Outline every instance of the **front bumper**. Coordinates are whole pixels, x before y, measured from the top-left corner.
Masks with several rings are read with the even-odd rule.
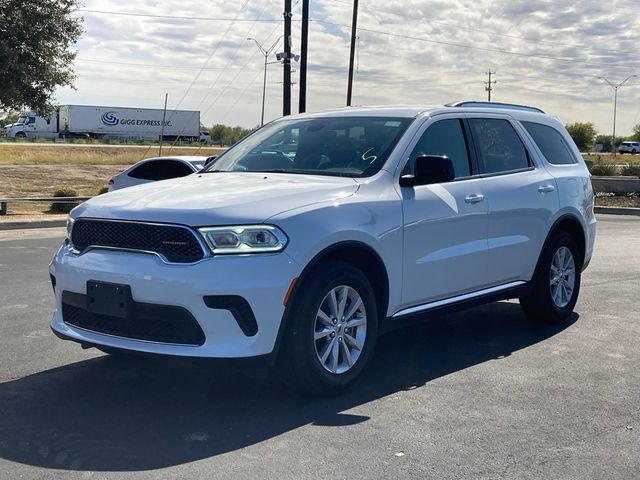
[[[293,278],[299,276],[301,269],[285,252],[276,254],[215,256],[190,265],[167,264],[154,254],[94,249],[80,255],[70,252],[64,244],[56,253],[49,267],[50,272],[55,278],[56,309],[51,320],[51,327],[59,336],[83,343],[148,353],[195,357],[226,358],[241,358],[265,355],[273,352],[284,311],[283,300]],[[204,333],[204,342],[200,345],[188,345],[131,338],[98,332],[65,323],[62,313],[62,292],[83,295],[87,294],[87,284],[90,280],[130,286],[133,300],[144,304],[180,307],[187,310],[195,319]],[[242,297],[250,307],[257,324],[257,332],[249,336],[236,319],[238,315],[233,309],[213,308],[223,306],[204,301],[209,296]]]

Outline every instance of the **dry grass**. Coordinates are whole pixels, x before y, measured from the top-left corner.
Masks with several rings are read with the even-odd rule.
[[[615,157],[610,154],[582,154],[583,158],[587,161],[593,162],[595,164],[604,164],[627,165],[635,165],[640,164],[640,155],[617,154]]]
[[[138,161],[159,154],[157,145],[150,149],[146,147],[125,146],[53,145],[31,144],[19,145],[0,145],[0,198],[16,198],[38,196],[50,197],[57,188],[70,187],[78,191],[80,196],[89,196],[96,195],[112,176]],[[216,155],[223,149],[216,147],[192,148],[172,148],[164,146],[162,155]],[[9,210],[16,212],[39,212],[48,210],[50,204],[34,203],[9,204]]]
[[[636,195],[628,195],[624,196],[596,196],[595,200],[595,204],[598,206],[627,207],[631,207],[640,208],[640,196]]]
[[[158,147],[113,146],[65,145],[45,145],[41,144],[5,145],[0,145],[0,173],[4,169],[3,165],[130,165],[142,159],[158,155]],[[223,150],[218,147],[205,147],[201,148],[177,147],[173,148],[165,146],[162,151],[162,155],[200,155],[207,156],[219,154]]]

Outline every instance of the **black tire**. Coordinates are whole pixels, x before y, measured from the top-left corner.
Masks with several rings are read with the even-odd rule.
[[[580,287],[582,263],[581,256],[574,238],[567,231],[559,230],[553,233],[540,257],[533,281],[531,295],[520,297],[520,304],[527,317],[534,322],[545,323],[555,323],[564,320],[572,313],[578,298]],[[557,278],[559,282],[566,281],[571,284],[569,269],[566,276],[564,271],[557,273],[555,277],[552,273],[552,263],[557,253],[564,249],[569,249],[573,262],[573,289],[565,302],[564,297],[560,296],[560,301],[556,302],[552,293],[552,279]]]
[[[18,132],[15,134],[15,138],[26,138],[26,134],[23,132]]]
[[[361,271],[348,263],[335,261],[320,266],[306,277],[304,284],[298,286],[289,306],[283,339],[282,350],[277,363],[278,374],[287,385],[305,393],[324,396],[334,395],[350,387],[360,376],[373,356],[378,334],[378,313],[373,291],[369,282]],[[320,309],[327,307],[326,298],[333,289],[341,289],[345,286],[350,287],[360,298],[365,310],[359,310],[352,316],[366,317],[366,328],[361,350],[356,349],[359,353],[352,366],[342,373],[333,373],[324,366],[320,357],[324,345],[329,351],[329,343],[338,340],[344,341],[345,345],[339,345],[335,348],[340,352],[337,358],[347,363],[346,353],[342,349],[352,347],[346,336],[346,330],[333,336],[315,340],[314,335],[317,331],[316,321]],[[327,365],[333,357],[334,353],[329,354]],[[357,329],[351,329],[352,334],[357,333]],[[331,329],[323,324],[322,329]],[[349,310],[349,302],[344,310]],[[350,299],[346,301],[357,304]]]

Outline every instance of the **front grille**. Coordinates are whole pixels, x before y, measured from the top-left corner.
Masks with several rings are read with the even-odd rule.
[[[74,223],[71,240],[75,249],[81,252],[90,247],[108,247],[159,253],[170,262],[181,263],[191,263],[202,259],[205,254],[201,245],[198,241],[195,233],[188,228],[174,225],[166,225],[121,221],[86,219],[80,218]]]
[[[135,315],[129,318],[122,318],[89,312],[86,308],[86,296],[64,290],[62,300],[62,311],[63,321],[67,324],[95,332],[122,337],[155,342],[198,346],[204,344],[205,336],[200,326],[190,312],[181,307],[134,302]]]

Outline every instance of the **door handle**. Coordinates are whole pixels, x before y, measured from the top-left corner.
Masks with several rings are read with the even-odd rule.
[[[547,185],[542,185],[538,187],[538,191],[541,193],[545,193],[550,192],[555,190],[555,188],[553,185],[545,184]]]
[[[484,199],[484,195],[480,194],[472,194],[465,197],[465,202],[471,204],[475,204],[483,201]]]

